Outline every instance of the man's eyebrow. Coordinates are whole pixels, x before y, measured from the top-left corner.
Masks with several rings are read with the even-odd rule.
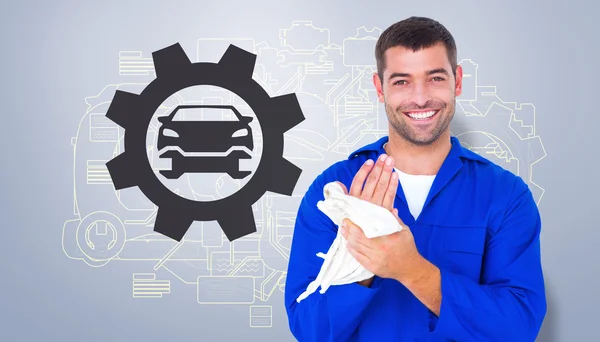
[[[449,75],[449,72],[444,68],[436,68],[438,69],[434,69],[427,72],[428,76],[429,75],[440,73],[442,73],[448,75]]]
[[[435,69],[427,71],[427,75],[429,75],[441,73],[447,75],[449,75],[449,72],[444,68],[439,68]],[[410,77],[410,74],[408,73],[403,73],[395,72],[390,75],[388,79],[390,80],[397,77]]]
[[[406,73],[401,73],[395,72],[390,75],[388,79],[390,80],[397,77],[410,77],[410,74]]]

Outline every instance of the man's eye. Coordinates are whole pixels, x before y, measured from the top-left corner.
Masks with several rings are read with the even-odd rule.
[[[444,80],[444,78],[440,77],[434,77],[433,80],[437,82],[440,82]]]
[[[406,81],[404,80],[401,80],[397,81],[393,84],[398,85],[405,85],[406,83]]]

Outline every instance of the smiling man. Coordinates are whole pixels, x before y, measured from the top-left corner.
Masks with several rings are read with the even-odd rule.
[[[389,135],[362,147],[323,171],[314,181],[303,198],[297,214],[286,283],[285,302],[291,332],[300,341],[534,341],[547,311],[540,253],[540,216],[530,190],[522,179],[488,160],[462,147],[449,129],[455,110],[455,99],[462,91],[462,69],[457,63],[455,40],[443,25],[429,18],[412,17],[394,24],[381,34],[375,50],[378,71],[372,77],[380,102],[384,103],[389,123]],[[341,229],[351,255],[376,276],[357,283],[331,286],[323,295],[317,292],[298,302],[297,298],[316,277],[324,260],[316,254],[327,252],[339,229],[316,205],[323,197],[323,187],[332,180],[342,183],[349,194],[384,207],[391,211],[404,228],[401,232],[369,240],[354,223],[347,220]]]

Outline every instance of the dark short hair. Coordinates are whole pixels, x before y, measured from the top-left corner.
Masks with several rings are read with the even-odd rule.
[[[449,61],[452,67],[452,71],[455,77],[457,62],[457,50],[455,40],[449,31],[439,22],[430,18],[413,16],[395,23],[382,32],[376,44],[375,53],[377,67],[377,71],[381,80],[383,80],[383,72],[386,66],[385,53],[389,48],[400,46],[409,49],[415,52],[421,49],[431,47],[442,42],[446,49]]]

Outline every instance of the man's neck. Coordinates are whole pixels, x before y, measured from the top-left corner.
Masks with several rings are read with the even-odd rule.
[[[436,175],[451,149],[450,132],[448,131],[440,136],[438,140],[432,144],[427,146],[417,146],[403,139],[394,132],[390,130],[389,139],[385,147],[386,153],[394,158],[395,162],[395,167],[404,173],[416,175]]]

